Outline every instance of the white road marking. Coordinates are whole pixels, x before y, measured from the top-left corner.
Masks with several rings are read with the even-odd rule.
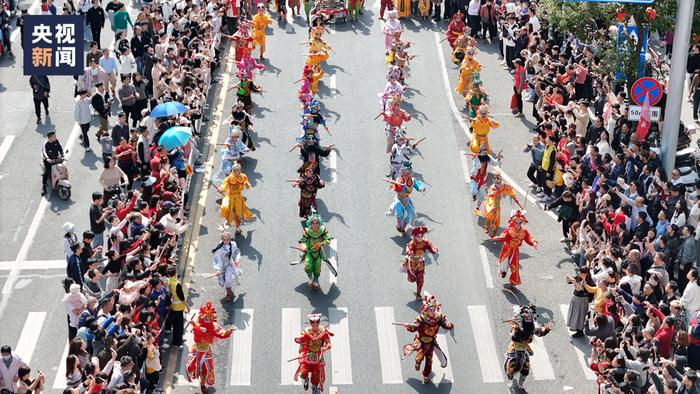
[[[67,264],[66,259],[62,260],[45,260],[27,261],[23,261],[21,268],[23,270],[37,270],[60,269],[65,269]],[[16,262],[14,261],[0,261],[0,271],[7,270],[11,270]]]
[[[16,347],[14,348],[14,352],[24,360],[28,365],[32,365],[32,356],[36,347],[44,322],[46,316],[46,312],[29,312]]]
[[[234,325],[235,329],[233,333],[230,346],[231,350],[231,362],[230,385],[247,386],[251,384],[251,367],[252,345],[252,338],[254,309],[249,308],[243,309],[234,309]]]
[[[487,289],[494,289],[494,283],[485,247],[481,244],[479,247],[479,253],[486,285]]]
[[[471,182],[470,172],[469,170],[467,158],[467,153],[464,151],[460,151],[460,161],[462,166],[465,182],[468,186]]]
[[[440,61],[443,80],[445,91],[448,97],[448,101],[451,110],[454,116],[468,138],[471,141],[471,134],[469,130],[469,126],[465,121],[456,106],[450,85],[445,60],[440,41],[440,34],[436,31],[434,34],[438,55]],[[543,209],[543,205],[536,201],[536,199],[531,194],[527,194],[524,189],[515,183],[512,178],[501,169],[501,173],[504,180],[513,187],[516,191],[522,195],[527,195],[527,200]],[[554,219],[558,219],[556,215],[550,211],[545,211],[546,214]]]
[[[337,153],[335,150],[331,150],[330,154],[329,155],[329,163],[330,177],[331,183],[337,183]]]
[[[13,135],[8,135],[3,139],[1,144],[0,145],[0,164],[2,163],[6,156],[9,151],[11,145],[15,138],[15,136]]]
[[[382,379],[382,384],[402,384],[403,380],[401,367],[398,341],[395,326],[392,324],[395,320],[393,307],[375,307],[375,314],[381,365]]]
[[[451,362],[448,350],[447,342],[445,334],[438,334],[436,337],[436,342],[440,347],[446,357],[448,361],[447,365],[444,369],[440,367],[440,365],[436,358],[434,358],[433,369],[433,374],[431,380],[437,387],[441,382],[452,383],[454,382],[453,371],[452,373]]]
[[[471,330],[473,334],[477,351],[483,382],[488,383],[503,382],[503,377],[501,373],[501,363],[499,362],[493,337],[491,325],[486,307],[482,305],[469,305],[468,310],[471,326]]]
[[[535,380],[553,380],[555,377],[552,366],[549,359],[544,342],[542,337],[533,336],[533,341],[530,345],[534,354],[530,356],[531,369]],[[513,309],[514,313],[518,313],[519,309],[519,305],[513,305]]]
[[[584,372],[584,374],[587,380],[595,380],[596,376],[589,366],[586,357],[582,351],[576,346],[572,345],[580,364]],[[568,316],[569,306],[568,304],[560,304],[560,309],[563,316],[565,322]]]
[[[190,349],[193,343],[193,333],[190,328],[183,333],[183,350],[180,364],[174,374],[176,381],[176,385],[181,386],[199,387],[198,381],[194,381],[190,382],[187,380],[186,363],[188,353],[188,349]],[[189,321],[197,314],[191,309],[190,312],[185,315],[185,322]],[[178,357],[178,354],[171,353],[169,357]]]
[[[332,338],[331,356],[332,376],[332,384],[336,385],[345,384],[352,384],[352,373],[348,317],[348,308],[328,308],[328,320],[330,324],[329,329],[334,335]]]
[[[298,361],[287,361],[298,356],[299,345],[294,342],[294,338],[298,336],[301,331],[300,308],[282,308],[282,315],[281,342],[281,370],[280,385],[300,385],[301,381],[294,381],[294,374],[298,365]]]
[[[66,359],[68,355],[69,349],[69,343],[67,340],[56,372],[56,376],[53,385],[53,389],[58,390],[63,390],[67,387],[66,378]]]
[[[372,7],[374,9],[380,9],[381,4],[381,0],[376,0]]]
[[[330,79],[330,94],[331,98],[335,98],[337,93],[336,86],[336,76],[335,74],[331,74]]]
[[[3,316],[6,308],[13,291],[15,283],[22,268],[20,263],[22,263],[26,260],[29,250],[32,244],[48,206],[48,202],[47,198],[42,198],[36,210],[26,236],[23,242],[13,265],[0,295],[0,320]],[[80,127],[76,122],[70,134],[65,146],[66,152],[65,156],[67,160],[73,151],[73,147],[77,138],[80,133]]]
[[[337,239],[331,239],[329,247],[330,248],[329,255],[329,260],[332,265],[338,270],[337,246]],[[337,284],[337,276],[333,275],[328,269],[329,281],[330,284]]]

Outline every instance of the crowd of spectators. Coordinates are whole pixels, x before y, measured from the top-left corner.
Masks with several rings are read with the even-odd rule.
[[[584,336],[591,342],[590,365],[597,375],[601,393],[697,393],[696,382],[700,364],[700,276],[698,272],[700,231],[696,231],[700,217],[700,184],[688,168],[673,168],[668,179],[660,158],[660,132],[663,128],[663,118],[646,133],[638,133],[636,122],[629,119],[628,85],[600,72],[599,48],[595,41],[583,43],[567,33],[554,31],[535,2],[496,2],[497,36],[491,34],[493,18],[470,18],[471,35],[498,46],[503,68],[528,83],[516,90],[523,98],[511,102],[529,102],[533,109],[526,117],[535,120],[534,137],[525,149],[532,159],[527,173],[531,190],[547,210],[555,210],[562,229],[562,242],[575,263],[576,274],[566,278],[572,289],[567,325],[575,342]],[[616,33],[607,26],[599,26],[593,35],[603,39],[615,39]],[[522,104],[511,105],[514,115],[523,116]],[[694,61],[688,61],[689,74],[695,73],[700,66],[690,69]],[[698,47],[692,46],[690,58],[697,57]],[[665,93],[658,106],[665,107]]]
[[[99,1],[81,1],[79,7],[64,7],[64,13],[88,14],[86,34],[96,40],[90,42],[84,74],[76,76],[75,92],[51,92],[75,98],[75,120],[80,125],[82,146],[90,152],[91,129],[100,146],[104,168],[94,175],[98,182],[89,209],[89,227],[80,232],[70,221],[63,224],[67,279],[63,281],[65,296],[62,300],[67,316],[68,356],[65,361],[65,393],[152,393],[160,391],[161,355],[164,349],[183,346],[184,314],[188,309],[178,277],[178,261],[182,235],[189,227],[186,217],[189,180],[198,157],[197,145],[200,125],[206,121],[207,93],[216,80],[211,75],[219,64],[221,24],[234,22],[229,1],[196,0],[143,2],[134,21],[121,0],[110,0],[105,11]],[[44,374],[32,374],[26,363],[6,345],[1,350],[6,372],[0,378],[0,387],[15,393],[40,393],[46,389]],[[164,133],[173,126],[192,127],[193,137],[181,146],[169,149],[159,142]],[[180,102],[188,108],[186,112],[166,117],[150,116],[156,105],[169,101]],[[115,34],[114,50],[99,41],[106,19]]]

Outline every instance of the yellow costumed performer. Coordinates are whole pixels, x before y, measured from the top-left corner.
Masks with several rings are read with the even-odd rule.
[[[257,9],[257,13],[252,19],[252,48],[251,53],[259,44],[260,48],[260,59],[264,59],[264,55],[266,39],[265,31],[268,25],[271,25],[273,22],[272,18],[265,12],[265,7],[264,3],[259,3]]]
[[[501,208],[501,200],[508,195],[521,209],[524,209],[517,198],[515,190],[509,185],[502,183],[501,174],[498,169],[493,175],[493,184],[488,188],[485,203],[482,205],[480,210],[475,210],[474,214],[480,217],[484,218],[484,229],[485,233],[492,237],[495,236],[500,224]]]
[[[471,89],[474,77],[477,76],[481,69],[481,64],[475,59],[476,49],[468,46],[465,51],[465,56],[460,65],[460,79],[455,91],[465,97]]]
[[[236,228],[236,233],[241,234],[240,228],[243,220],[251,220],[252,214],[248,209],[244,198],[242,194],[243,189],[249,189],[251,186],[246,175],[242,173],[240,164],[236,163],[232,168],[232,172],[224,179],[219,190],[224,196],[221,207],[220,216],[226,220],[226,225],[230,225],[234,221]]]
[[[327,52],[321,51],[314,47],[310,47],[305,64],[311,67],[312,72],[311,77],[310,90],[314,96],[317,92],[319,80],[323,77],[324,73],[321,63],[325,61],[329,58],[329,54]]]
[[[470,145],[470,149],[473,153],[478,155],[482,146],[484,146],[488,154],[492,153],[489,144],[488,136],[490,129],[500,127],[499,123],[491,117],[489,115],[489,109],[488,105],[482,104],[479,108],[476,117],[471,120],[470,125],[472,129],[472,135]]]

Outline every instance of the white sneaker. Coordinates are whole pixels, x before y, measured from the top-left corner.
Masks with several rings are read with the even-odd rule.
[[[569,241],[569,239],[565,237],[564,237],[560,239],[559,242],[564,243]]]
[[[86,147],[85,150],[87,152],[91,152],[92,151],[90,147]]]

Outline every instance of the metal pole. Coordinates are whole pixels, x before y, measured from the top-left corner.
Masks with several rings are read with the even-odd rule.
[[[675,166],[678,136],[685,81],[686,65],[693,18],[694,0],[677,0],[678,4],[673,49],[675,53],[672,58],[668,86],[668,93],[664,118],[661,148],[662,157],[666,173],[669,178],[671,173]]]

